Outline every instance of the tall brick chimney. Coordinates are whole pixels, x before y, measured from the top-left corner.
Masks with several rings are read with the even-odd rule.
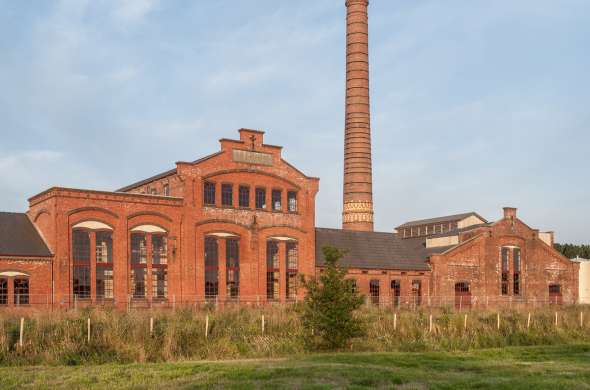
[[[368,44],[368,0],[346,0],[347,14],[346,86],[344,169],[343,220],[343,229],[347,230],[368,231],[373,231],[372,172],[370,120]]]

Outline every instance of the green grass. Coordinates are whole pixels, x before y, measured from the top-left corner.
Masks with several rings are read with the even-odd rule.
[[[136,389],[165,388],[185,389],[194,388],[235,388],[239,389],[272,388],[322,389],[339,388],[461,389],[466,388],[521,389],[590,389],[590,344],[557,346],[511,347],[466,352],[388,353],[350,353],[305,355],[283,359],[245,360],[210,362],[185,362],[118,365],[44,366],[0,367],[0,388],[85,388],[132,388]]]

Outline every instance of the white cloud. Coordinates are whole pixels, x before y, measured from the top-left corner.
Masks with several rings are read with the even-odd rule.
[[[114,2],[114,7],[112,13],[113,18],[124,23],[134,23],[141,22],[148,14],[154,10],[158,2],[157,0],[120,0]]]

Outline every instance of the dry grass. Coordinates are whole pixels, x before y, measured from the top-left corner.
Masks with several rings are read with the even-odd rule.
[[[312,331],[301,326],[295,307],[264,307],[260,308],[238,308],[221,310],[133,311],[84,310],[52,313],[40,312],[26,314],[23,346],[19,347],[19,319],[21,312],[4,312],[0,314],[0,365],[125,363],[256,358],[291,357],[307,353],[303,339]],[[455,351],[510,346],[590,343],[590,308],[575,307],[538,309],[532,312],[531,327],[527,328],[528,311],[502,311],[500,329],[497,329],[497,312],[485,311],[454,313],[448,310],[398,312],[394,330],[394,311],[374,308],[364,308],[357,315],[365,325],[365,335],[352,341],[346,350],[358,352],[425,351]],[[91,318],[91,342],[87,342],[87,318]],[[150,317],[154,317],[154,330],[151,336],[149,329]],[[209,317],[208,334],[205,338],[205,316]],[[581,310],[584,314],[585,324],[581,328],[579,318]],[[261,315],[265,316],[265,330],[262,334]],[[555,310],[558,310],[558,324],[555,326]],[[429,314],[434,315],[431,332]],[[466,330],[464,326],[464,314],[468,314]]]

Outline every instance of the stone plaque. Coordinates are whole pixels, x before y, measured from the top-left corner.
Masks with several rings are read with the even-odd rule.
[[[270,154],[250,151],[233,149],[233,160],[236,162],[248,163],[253,164],[258,164],[270,166],[273,166],[272,155]]]

